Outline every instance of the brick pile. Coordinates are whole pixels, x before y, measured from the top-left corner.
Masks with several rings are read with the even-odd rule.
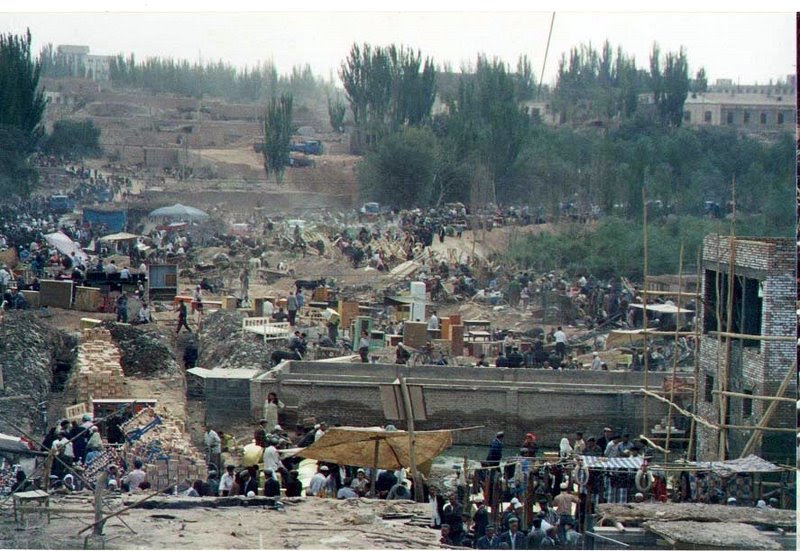
[[[157,414],[161,419],[162,423],[149,431],[131,444],[127,444],[124,449],[128,462],[132,463],[135,458],[141,458],[147,465],[147,477],[154,488],[165,488],[173,484],[187,480],[193,481],[197,479],[206,480],[208,472],[207,465],[202,453],[188,440],[183,422],[170,418],[162,412]],[[145,408],[121,427],[127,435],[137,429],[144,427],[155,419],[157,412],[151,408]]]
[[[82,339],[78,351],[75,374],[75,382],[78,401],[88,401],[94,398],[124,398],[126,393],[119,349],[113,342],[111,334],[108,330],[100,328],[92,328],[83,330]]]

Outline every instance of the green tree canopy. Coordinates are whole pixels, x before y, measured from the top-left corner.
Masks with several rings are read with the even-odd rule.
[[[97,156],[101,150],[99,142],[101,131],[91,120],[76,121],[70,120],[61,120],[54,123],[52,133],[45,138],[44,149],[47,153],[64,156],[75,159],[87,156]]]
[[[264,128],[265,144],[263,149],[265,170],[268,178],[270,174],[274,174],[278,182],[282,182],[285,168],[289,163],[289,153],[291,141],[293,99],[290,94],[283,94],[279,97],[272,97],[268,105],[265,116]]]
[[[29,158],[42,134],[42,127],[41,123],[46,104],[43,92],[39,86],[41,67],[39,62],[34,60],[31,55],[31,34],[28,30],[24,36],[17,36],[12,34],[0,35],[0,188],[4,197],[15,195],[27,196],[37,180],[37,173],[29,164]]]

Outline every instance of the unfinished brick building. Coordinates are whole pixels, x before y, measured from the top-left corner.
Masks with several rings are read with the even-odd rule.
[[[759,424],[772,401],[755,398],[759,396],[775,396],[788,373],[794,366],[796,355],[796,321],[795,310],[796,288],[796,247],[792,239],[736,237],[731,257],[731,237],[710,235],[704,238],[702,262],[702,333],[700,345],[700,368],[698,384],[697,414],[717,425],[750,426]],[[716,460],[722,457],[719,445],[724,442],[726,458],[737,458],[754,432],[748,429],[728,429],[721,440],[719,431],[698,424],[697,457],[701,460]],[[788,432],[765,432],[752,451],[777,461],[784,461],[794,455],[794,435]],[[795,405],[789,402],[780,402],[767,426],[789,428],[795,427]],[[795,375],[789,380],[784,397],[796,397],[797,379]],[[732,301],[729,300],[731,259],[733,263]],[[740,336],[720,336],[717,332]],[[746,336],[758,336],[767,338],[751,339]],[[728,325],[728,311],[732,321]],[[721,394],[720,391],[739,394]]]

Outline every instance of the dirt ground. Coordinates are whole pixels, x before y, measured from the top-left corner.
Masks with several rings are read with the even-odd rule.
[[[417,525],[426,513],[426,505],[409,502],[370,500],[339,500],[312,498],[300,498],[285,501],[283,511],[262,506],[213,508],[204,506],[188,509],[132,509],[119,519],[108,520],[104,529],[104,539],[90,538],[85,548],[86,532],[79,536],[78,532],[92,521],[91,496],[87,493],[80,497],[54,498],[51,502],[51,509],[67,508],[86,512],[53,514],[50,523],[31,514],[21,525],[15,525],[11,509],[4,510],[0,519],[0,548],[60,548],[67,549],[92,548],[124,549],[138,548],[155,549],[185,548],[194,549],[384,549],[437,547],[438,531]],[[132,495],[112,500],[110,509],[117,510],[143,496]],[[405,524],[411,519],[384,520],[379,517],[382,513],[415,515],[414,525]],[[200,503],[214,498],[172,498],[176,500]]]

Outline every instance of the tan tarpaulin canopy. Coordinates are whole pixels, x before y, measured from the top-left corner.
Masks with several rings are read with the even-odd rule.
[[[343,465],[373,467],[376,441],[378,445],[378,458],[377,467],[382,469],[410,468],[409,439],[407,431],[386,431],[379,427],[334,427],[327,430],[319,440],[306,448],[301,449],[293,454],[301,457]],[[421,470],[437,456],[452,445],[452,433],[448,430],[437,430],[433,431],[415,431],[416,461]]]
[[[637,329],[633,330],[612,330],[606,339],[605,346],[607,350],[623,346],[631,346],[645,341],[644,331],[641,329]]]

